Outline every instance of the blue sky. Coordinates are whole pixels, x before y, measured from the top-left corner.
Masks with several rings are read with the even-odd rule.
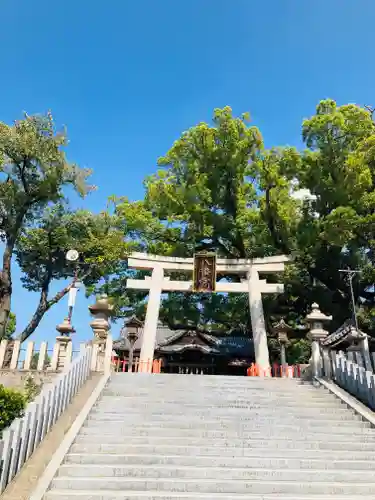
[[[371,21],[375,15],[375,2],[371,0],[317,0],[313,2],[298,0],[190,0],[186,2],[175,0],[113,0],[109,2],[90,0],[55,2],[48,0],[1,0],[0,56],[2,76],[0,83],[0,120],[10,123],[25,111],[31,114],[51,109],[58,124],[67,126],[70,140],[69,157],[80,165],[94,169],[92,181],[100,188],[83,202],[74,200],[75,205],[98,211],[105,207],[107,197],[114,194],[137,199],[143,196],[142,179],[155,171],[157,157],[165,153],[182,131],[200,121],[208,121],[215,107],[232,106],[236,114],[250,111],[254,124],[259,126],[267,146],[289,144],[300,146],[301,120],[312,114],[319,99],[331,97],[342,103],[375,104],[374,86],[375,74]],[[19,329],[25,325],[35,308],[37,297],[22,290],[17,269],[14,274],[13,310],[17,315]],[[68,304],[65,300],[48,314],[34,338],[37,342],[56,338],[55,325],[63,319]],[[74,318],[77,341],[90,337],[88,302],[80,291]]]

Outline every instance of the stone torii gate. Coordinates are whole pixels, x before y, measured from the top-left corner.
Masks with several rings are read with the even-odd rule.
[[[285,264],[290,258],[282,255],[262,258],[248,259],[214,259],[215,272],[213,276],[214,282],[212,291],[232,293],[248,293],[256,363],[263,370],[267,370],[270,366],[267,339],[262,302],[262,293],[284,293],[284,284],[270,284],[264,279],[259,279],[259,274],[270,274],[283,271]],[[195,292],[194,281],[174,281],[164,275],[164,271],[187,271],[194,272],[194,258],[165,257],[140,253],[133,253],[128,259],[128,266],[135,269],[152,271],[151,275],[143,280],[133,279],[127,279],[127,289],[149,290],[149,295],[140,356],[141,366],[149,366],[148,361],[153,359],[162,292],[175,291]],[[216,282],[216,274],[235,274],[244,276],[239,283]]]

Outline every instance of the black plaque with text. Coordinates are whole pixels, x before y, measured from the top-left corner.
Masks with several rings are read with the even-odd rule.
[[[205,253],[201,252],[194,255],[194,279],[193,290],[196,292],[214,292],[216,285],[216,253]]]

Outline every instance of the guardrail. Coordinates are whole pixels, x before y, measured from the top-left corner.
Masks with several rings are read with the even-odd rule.
[[[113,355],[111,362],[114,372],[142,372],[161,373],[162,359],[150,359],[146,361],[142,361],[137,358],[134,359],[133,363],[129,364],[129,360],[121,360],[114,356]]]
[[[23,417],[14,421],[3,433],[0,443],[0,495],[9,483],[18,472],[66,408],[76,393],[89,377],[92,358],[92,346],[82,346],[79,356],[60,374],[56,376],[52,383],[44,387],[36,400],[27,406]]]
[[[278,378],[301,378],[302,370],[308,365],[299,365],[301,364],[293,365],[280,365],[276,363],[272,364],[267,370],[263,369],[253,362],[247,369],[246,376],[254,376],[261,377],[259,376]]]
[[[0,370],[3,369],[16,371],[21,370],[25,371],[34,370],[41,372],[46,370],[51,371],[57,371],[59,367],[59,360],[61,352],[64,351],[64,360],[65,364],[69,364],[78,353],[73,350],[72,342],[69,342],[66,347],[60,342],[56,342],[50,349],[47,342],[42,342],[38,350],[35,349],[35,342],[31,341],[23,344],[18,340],[12,341],[4,340],[0,342]]]
[[[331,366],[331,373],[325,373],[326,376],[331,377],[336,384],[370,408],[370,409],[375,410],[375,376],[372,372],[367,370],[363,367],[352,361],[347,359],[344,355],[332,351],[330,354]]]

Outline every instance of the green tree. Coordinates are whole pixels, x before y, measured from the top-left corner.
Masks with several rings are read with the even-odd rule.
[[[19,238],[15,252],[18,263],[23,274],[21,279],[24,287],[30,291],[39,292],[39,301],[33,317],[18,338],[23,342],[33,333],[48,310],[66,296],[73,285],[73,278],[76,274],[80,281],[89,287],[115,272],[120,270],[128,249],[132,247],[132,243],[124,240],[123,233],[116,227],[117,217],[105,212],[97,214],[82,210],[72,212],[60,204],[44,211],[36,226],[24,229]],[[73,248],[79,252],[80,259],[75,266],[66,261],[66,251]],[[61,287],[57,293],[50,295],[51,282],[69,279],[69,283]]]
[[[39,358],[40,354],[41,353],[38,352],[34,353],[31,360],[30,369],[32,370],[36,370],[38,366]],[[45,357],[43,369],[45,369],[50,365],[51,361],[51,359],[49,355],[46,355]]]
[[[21,392],[13,389],[7,388],[0,384],[0,437],[1,439],[2,431],[12,423],[14,419],[19,418],[23,416],[25,407],[27,402],[25,395]]]
[[[320,291],[319,303],[333,314],[339,324],[350,315],[350,290],[341,269],[348,267],[363,271],[354,283],[356,299],[361,302],[360,315],[361,324],[369,331],[375,334],[374,312],[374,283],[375,279],[374,260],[374,179],[375,127],[370,110],[354,105],[338,106],[334,100],[325,100],[318,104],[316,114],[303,122],[302,131],[307,150],[300,152],[294,162],[289,163],[287,169],[279,162],[274,162],[284,175],[294,180],[295,189],[303,189],[309,196],[304,200],[300,211],[293,224],[284,224],[282,205],[278,202],[277,193],[271,189],[264,213],[275,247],[284,252],[294,252],[297,260],[308,273]]]
[[[158,159],[158,165],[162,168],[154,175],[145,180],[146,190],[145,207],[168,227],[173,227],[178,223],[179,251],[189,255],[198,250],[217,250],[222,256],[242,258],[258,256],[268,250],[258,246],[265,228],[259,217],[257,206],[257,190],[251,179],[250,164],[259,154],[263,147],[262,137],[258,129],[248,125],[248,115],[238,118],[233,117],[231,108],[215,109],[212,126],[202,123],[188,130],[174,144],[164,157]]]
[[[229,107],[215,111],[212,126],[202,123],[186,131],[158,161],[159,171],[145,180],[145,200],[132,203],[125,199],[115,200],[115,212],[142,250],[166,255],[191,256],[198,250],[215,250],[219,256],[234,258],[252,258],[284,253],[292,256],[293,260],[282,275],[269,278],[285,282],[285,293],[279,296],[267,296],[264,301],[268,330],[282,316],[294,327],[302,324],[312,302],[318,301],[323,311],[334,315],[333,329],[350,316],[350,298],[349,287],[340,269],[348,267],[361,269],[361,275],[355,281],[355,294],[360,305],[359,316],[362,326],[375,335],[374,215],[375,129],[371,110],[353,105],[338,106],[332,99],[318,103],[316,113],[302,123],[302,135],[307,147],[302,151],[289,147],[264,149],[259,130],[248,125],[247,116],[236,118]],[[218,295],[204,296],[173,293],[162,301],[161,318],[173,327],[188,326],[226,331],[238,327],[249,333],[247,297]],[[116,298],[118,315],[135,308],[142,315],[145,310],[144,295],[127,292],[125,286],[126,277],[138,274],[125,268],[123,273],[105,285]],[[306,358],[308,346],[297,334],[289,348],[289,355],[299,361]],[[235,277],[223,276],[227,280]]]
[[[0,341],[6,339],[4,340],[8,340],[11,339],[16,329],[16,317],[14,313],[10,312],[6,328],[5,335],[1,336],[0,334]]]
[[[124,227],[133,231],[133,236],[145,251],[167,255],[192,256],[196,250],[215,250],[219,256],[230,258],[243,258],[262,257],[280,252],[273,240],[265,215],[268,183],[272,183],[273,197],[278,196],[278,205],[282,205],[286,229],[297,221],[301,203],[290,195],[292,181],[282,173],[291,170],[295,161],[299,161],[298,152],[291,148],[269,152],[264,151],[262,138],[258,129],[248,124],[248,116],[234,117],[230,108],[215,109],[212,127],[202,122],[181,135],[164,157],[158,159],[159,171],[145,180],[146,194],[144,202],[131,203],[125,199],[115,200],[116,213],[123,221]],[[184,294],[175,292],[162,302],[161,318],[172,327],[186,326],[227,331],[234,328],[250,332],[247,296],[217,295],[205,296]],[[125,290],[126,272],[123,280],[117,280],[111,290],[111,294],[125,299],[123,303],[128,308],[135,296]],[[143,314],[145,307],[137,305],[138,313]],[[239,279],[232,275],[221,277],[230,280]]]
[[[0,277],[0,336],[4,336],[11,307],[12,283],[11,267],[14,250],[23,229],[31,226],[42,210],[51,203],[57,202],[63,198],[63,188],[70,184],[79,194],[84,195],[87,191],[86,179],[91,172],[67,161],[64,149],[68,142],[65,134],[56,132],[52,117],[49,112],[46,116],[27,116],[22,120],[16,122],[11,126],[1,122],[0,127],[0,225],[1,235],[4,242],[4,247]]]

